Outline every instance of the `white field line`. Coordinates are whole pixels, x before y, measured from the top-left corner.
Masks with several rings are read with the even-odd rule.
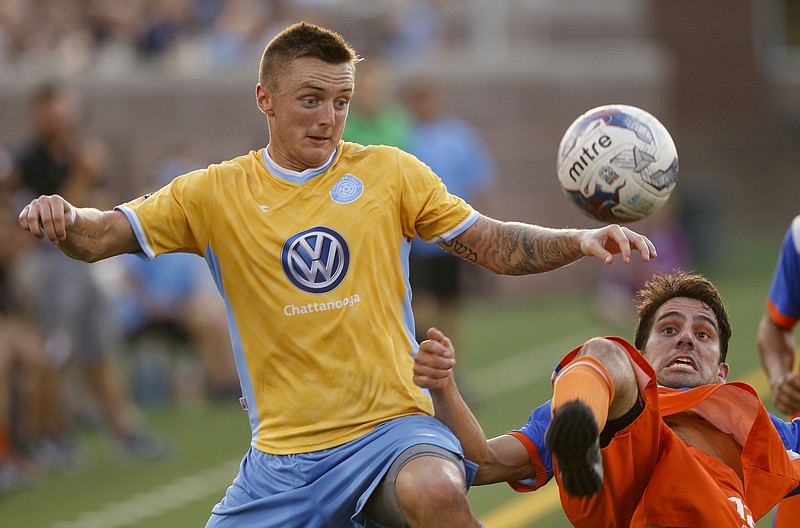
[[[172,482],[143,493],[134,494],[124,500],[110,503],[100,510],[83,513],[76,520],[56,523],[50,528],[113,528],[136,525],[150,518],[156,518],[170,511],[180,509],[185,505],[203,498],[216,495],[221,499],[227,487],[232,481],[238,469],[240,460],[236,459],[193,475],[181,477]],[[211,509],[209,505],[209,517]]]
[[[580,333],[567,336],[557,341],[546,343],[539,347],[533,348],[516,353],[479,370],[472,371],[465,378],[465,388],[469,391],[469,395],[476,403],[493,398],[523,386],[549,379],[558,361],[567,353],[584,341],[586,335],[599,335],[599,328],[583,328]],[[483,351],[490,354],[492,351]]]

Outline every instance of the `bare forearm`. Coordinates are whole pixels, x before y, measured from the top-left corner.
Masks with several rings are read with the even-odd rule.
[[[515,479],[525,478],[533,472],[527,452],[522,443],[507,434],[487,441],[485,434],[458,391],[452,370],[455,365],[455,352],[449,339],[436,328],[430,328],[427,334],[429,339],[422,342],[415,357],[413,380],[417,385],[430,391],[436,417],[451,429],[461,443],[466,457],[480,466],[474,484],[486,484]]]
[[[91,208],[77,209],[76,221],[66,228],[66,237],[56,244],[64,254],[72,258],[88,262],[93,262],[124,253],[134,252],[140,249],[132,230],[123,213],[116,211],[102,211]]]
[[[482,485],[519,480],[530,478],[535,474],[528,452],[521,442],[509,435],[504,434],[488,440],[478,422],[457,391],[446,397],[433,395],[436,417],[450,427],[462,445],[466,458],[479,465],[473,485]]]
[[[446,389],[438,392],[431,391],[434,408],[435,416],[452,430],[461,443],[466,457],[474,462],[481,464],[487,462],[491,457],[485,434],[477,420],[464,401],[454,383]]]
[[[757,341],[762,364],[768,376],[775,406],[781,411],[789,415],[796,415],[800,410],[800,376],[794,372],[795,352],[794,335],[791,330],[775,324],[768,313],[765,313],[759,325]]]
[[[774,324],[766,314],[760,322],[758,333],[758,347],[762,365],[768,376],[771,383],[774,384],[787,374],[792,373],[795,357],[794,338],[791,332]]]
[[[583,256],[578,236],[580,230],[566,229],[555,229],[514,222],[501,222],[482,216],[476,223],[461,235],[450,241],[441,244],[446,250],[460,257],[500,274],[511,275],[521,275],[539,273],[553,270],[577,261]]]

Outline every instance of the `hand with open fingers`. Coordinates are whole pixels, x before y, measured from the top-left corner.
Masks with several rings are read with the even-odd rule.
[[[615,224],[611,224],[603,227],[586,231],[582,238],[580,247],[584,255],[597,257],[606,264],[612,264],[615,254],[620,254],[624,263],[630,262],[632,250],[639,251],[642,261],[646,262],[657,257],[655,245],[645,236],[637,233],[626,227]]]
[[[429,339],[422,342],[419,349],[414,358],[413,381],[420,387],[434,391],[443,390],[453,383],[453,368],[456,362],[454,350],[450,339],[437,329],[431,328],[427,333]]]
[[[67,235],[67,228],[75,222],[75,208],[59,195],[46,195],[35,199],[24,207],[19,216],[19,222],[21,227],[40,239],[46,238],[54,244],[65,239]]]

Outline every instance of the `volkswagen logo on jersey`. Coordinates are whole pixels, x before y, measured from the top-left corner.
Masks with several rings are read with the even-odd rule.
[[[318,226],[293,235],[284,243],[281,258],[284,272],[290,281],[301,290],[313,294],[322,294],[334,290],[346,276],[349,266],[349,249],[345,240],[338,232],[326,227]]]
[[[334,186],[330,192],[331,198],[338,203],[344,204],[352,202],[362,195],[364,188],[363,183],[356,177],[350,174],[345,174]]]

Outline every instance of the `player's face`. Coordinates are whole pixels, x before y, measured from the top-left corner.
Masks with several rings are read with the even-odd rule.
[[[683,297],[678,297],[665,302],[656,312],[653,325],[644,348],[644,355],[655,371],[658,383],[664,386],[675,388],[694,387],[707,384],[724,382],[728,373],[728,365],[720,362],[720,350],[718,326],[716,316],[710,308],[697,300]]]
[[[271,91],[259,84],[256,90],[257,101],[260,109],[267,115],[270,134],[269,154],[277,164],[286,169],[300,171],[321,166],[331,156],[342,136],[354,87],[354,66],[348,63],[334,65],[312,58],[302,58],[292,61],[279,80],[277,90]]]

